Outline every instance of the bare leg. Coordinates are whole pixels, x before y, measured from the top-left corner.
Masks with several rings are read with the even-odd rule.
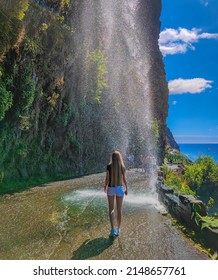
[[[123,197],[120,197],[116,196],[116,200],[117,212],[117,227],[120,228],[122,217],[122,207]]]
[[[111,225],[111,229],[114,229],[114,218],[115,214],[114,211],[115,213],[114,208],[114,196],[108,196],[109,212],[109,217]]]

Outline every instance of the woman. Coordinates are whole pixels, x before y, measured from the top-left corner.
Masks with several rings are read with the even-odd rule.
[[[119,236],[120,234],[120,229],[122,214],[122,205],[124,194],[127,195],[127,191],[128,185],[127,187],[126,170],[122,157],[119,151],[115,150],[112,154],[112,159],[110,163],[107,167],[105,183],[105,185],[104,189],[107,194],[108,198],[109,210],[109,215],[111,226],[111,235],[114,235]],[[117,218],[117,228],[115,228],[115,224],[114,221],[115,217],[114,204],[115,196],[116,196]]]

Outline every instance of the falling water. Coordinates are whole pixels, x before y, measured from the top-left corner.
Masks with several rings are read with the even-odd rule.
[[[91,191],[89,187],[89,189],[78,190],[71,192],[67,194],[66,193],[62,200],[70,205],[73,205],[82,208],[86,209],[87,206],[94,200],[95,200],[96,205],[98,200],[100,203],[105,200],[105,193],[104,193],[101,188],[100,190],[95,188],[91,189]],[[142,190],[131,190],[129,194],[125,199],[125,203],[126,207],[136,207],[134,208],[148,207],[155,208],[157,211],[163,213],[164,209],[163,205],[155,198],[155,196],[150,194],[142,195]]]
[[[151,60],[151,45],[149,42],[149,33],[146,29],[148,17],[150,1],[134,0],[94,0],[86,0],[77,4],[77,16],[74,23],[76,27],[73,45],[75,59],[73,65],[73,69],[72,73],[78,73],[73,84],[74,90],[83,102],[91,102],[94,100],[101,103],[101,109],[95,113],[99,115],[101,130],[110,144],[109,150],[106,146],[105,149],[109,152],[114,149],[119,149],[125,156],[131,153],[135,155],[136,163],[144,155],[149,155],[157,158],[157,153],[156,140],[153,132],[153,128],[155,120],[154,113],[154,108],[150,77],[152,65]],[[154,174],[148,177],[150,189],[154,188],[156,177]],[[97,64],[98,71],[96,75],[92,64]],[[84,136],[79,130],[78,134],[83,140]],[[86,112],[80,112],[81,117]]]

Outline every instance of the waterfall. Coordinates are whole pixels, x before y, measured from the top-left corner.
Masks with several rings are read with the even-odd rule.
[[[159,1],[129,0],[87,0],[85,1],[76,1],[78,12],[78,16],[75,22],[76,30],[75,30],[73,46],[77,59],[74,65],[73,73],[78,73],[75,84],[75,89],[83,102],[90,102],[94,101],[101,103],[101,110],[95,110],[101,120],[101,130],[110,144],[109,152],[113,149],[119,149],[124,154],[134,153],[137,161],[144,155],[148,155],[157,158],[157,140],[155,134],[154,94],[153,83],[151,81],[151,74],[154,69],[155,59],[151,54],[157,46],[153,46],[154,39],[150,35],[152,28],[150,20],[151,3],[159,3]],[[149,176],[150,180],[149,184],[154,185],[155,176]]]

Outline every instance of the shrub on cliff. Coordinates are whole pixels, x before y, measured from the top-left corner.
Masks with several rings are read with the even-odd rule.
[[[206,183],[213,183],[218,182],[218,164],[215,164],[213,159],[211,157],[207,156],[203,157],[201,157],[197,159],[195,163],[200,165],[202,169],[203,177],[203,182]]]
[[[191,161],[187,156],[183,154],[178,151],[179,152],[174,153],[170,150],[166,150],[165,157],[166,161],[171,164],[178,164],[180,163],[185,165],[186,164],[190,164],[191,162]]]
[[[8,110],[12,105],[12,96],[11,92],[7,91],[4,85],[0,83],[0,93],[1,91],[0,100],[0,122],[4,117],[7,110],[8,112]]]
[[[184,173],[183,175],[169,169],[165,163],[164,167],[164,174],[165,184],[173,188],[176,193],[181,194],[194,194],[198,193],[200,186],[204,184],[209,184],[218,182],[218,164],[215,164],[212,158],[208,156],[197,159],[193,164],[186,164],[184,169]]]
[[[25,16],[25,14],[28,9],[29,5],[29,1],[27,0],[10,0],[12,1],[1,0],[0,5],[1,12],[0,15],[0,60],[2,60],[3,56],[7,50],[8,51],[11,47],[13,47],[18,44],[22,41],[23,33],[23,20]]]
[[[188,182],[185,180],[183,175],[181,175],[179,176],[177,172],[174,171],[169,169],[166,164],[163,165],[164,169],[164,183],[172,188],[173,188],[175,194],[179,195],[186,194],[192,195],[196,195],[194,191],[190,189]]]
[[[0,122],[5,116],[5,114],[9,109],[12,105],[12,93],[8,90],[6,85],[4,81],[2,81],[3,70],[0,66]]]
[[[192,190],[198,191],[201,185],[205,183],[213,183],[218,182],[218,165],[214,163],[213,159],[211,157],[208,156],[197,159],[193,165],[185,166],[184,178],[187,180]]]

